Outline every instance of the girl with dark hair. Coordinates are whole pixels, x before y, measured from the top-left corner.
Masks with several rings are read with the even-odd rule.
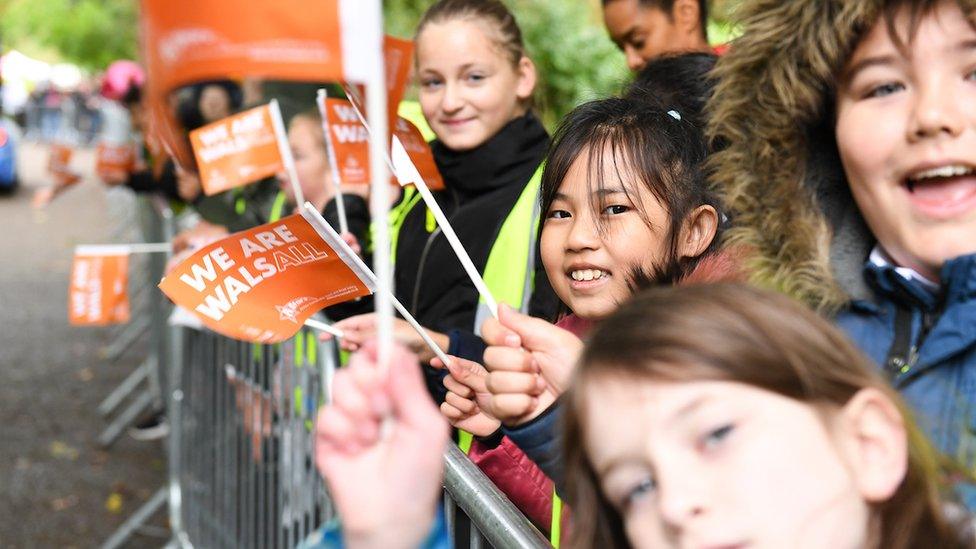
[[[486,373],[479,366],[459,361],[450,367],[449,396],[442,410],[457,425],[483,414],[499,419],[506,434],[560,486],[562,478],[556,399],[564,391],[582,344],[580,339],[594,323],[610,315],[640,287],[721,280],[739,276],[732,256],[717,252],[720,213],[704,179],[703,165],[708,153],[701,131],[682,117],[679,111],[652,105],[650,99],[614,98],[587,103],[573,111],[558,129],[543,176],[541,204],[546,217],[540,236],[541,257],[552,285],[564,305],[564,315],[556,326],[502,308],[499,321],[487,320],[481,334],[490,345],[485,354]]]
[[[678,289],[654,289],[631,300],[593,332],[565,398],[568,499],[573,503],[573,547],[743,547],[956,548],[973,547],[972,524],[955,506],[944,503],[945,476],[929,443],[917,428],[896,392],[875,372],[870,362],[834,326],[788,298],[740,285],[715,284]]]

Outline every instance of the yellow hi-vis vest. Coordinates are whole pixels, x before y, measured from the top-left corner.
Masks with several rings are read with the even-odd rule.
[[[543,166],[540,165],[522,192],[506,218],[492,247],[482,276],[496,300],[518,308],[523,313],[527,312],[534,285],[535,261],[535,251],[541,214],[540,189]],[[391,257],[395,259],[399,232],[408,214],[422,198],[412,187],[407,187],[400,203],[390,211],[389,219],[391,234]],[[560,547],[562,504],[554,489],[550,530],[550,541],[554,547]],[[490,314],[487,304],[480,298],[473,330],[480,334],[480,327]],[[469,454],[473,441],[473,434],[459,429],[459,447],[465,454]],[[437,222],[428,214],[428,232],[432,232]]]
[[[267,222],[271,223],[279,220],[282,216],[287,199],[284,191],[278,191],[270,209]],[[247,199],[243,196],[239,187],[235,189],[235,211],[238,215],[242,215],[246,212],[247,206]]]

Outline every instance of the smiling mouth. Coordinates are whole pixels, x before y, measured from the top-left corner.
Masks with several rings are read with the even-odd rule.
[[[571,279],[577,282],[586,282],[608,278],[611,276],[609,272],[598,269],[577,269],[569,272],[568,274]]]
[[[947,165],[912,173],[906,178],[905,184],[910,193],[914,193],[917,187],[929,185],[945,183],[949,180],[961,177],[970,177],[976,175],[976,171],[973,167],[962,165]]]
[[[473,118],[469,118],[465,119],[459,119],[443,120],[442,123],[448,126],[459,126],[474,120]]]
[[[925,218],[946,221],[965,215],[976,209],[976,167],[965,164],[947,164],[942,166],[917,170],[908,174],[902,183],[908,194],[908,198],[914,209]]]

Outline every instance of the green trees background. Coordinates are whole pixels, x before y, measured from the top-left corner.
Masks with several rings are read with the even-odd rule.
[[[617,91],[628,78],[623,58],[607,37],[602,24],[599,0],[505,0],[519,20],[530,53],[538,67],[543,82],[536,96],[544,119],[550,125],[582,101]],[[114,59],[137,57],[137,0],[0,0],[0,34],[5,50],[14,47],[44,51],[95,73]],[[400,37],[412,37],[417,21],[433,0],[383,0],[387,32]],[[713,0],[712,12],[718,22],[710,30],[713,37],[725,32],[721,24],[735,0]]]

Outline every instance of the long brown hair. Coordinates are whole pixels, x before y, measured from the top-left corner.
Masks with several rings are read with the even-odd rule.
[[[600,324],[587,345],[566,398],[565,431],[567,494],[573,513],[573,547],[629,547],[621,517],[602,494],[598,477],[586,454],[585,396],[579,387],[599,376],[620,375],[640,381],[655,380],[684,381],[714,380],[740,382],[813,405],[841,407],[862,388],[877,388],[896,404],[905,420],[909,445],[908,470],[900,487],[889,500],[873,506],[871,530],[877,547],[903,549],[929,547],[963,547],[956,532],[943,517],[943,474],[933,449],[915,425],[898,395],[874,370],[871,364],[836,327],[787,298],[738,284],[717,284],[652,289],[637,296]]]

